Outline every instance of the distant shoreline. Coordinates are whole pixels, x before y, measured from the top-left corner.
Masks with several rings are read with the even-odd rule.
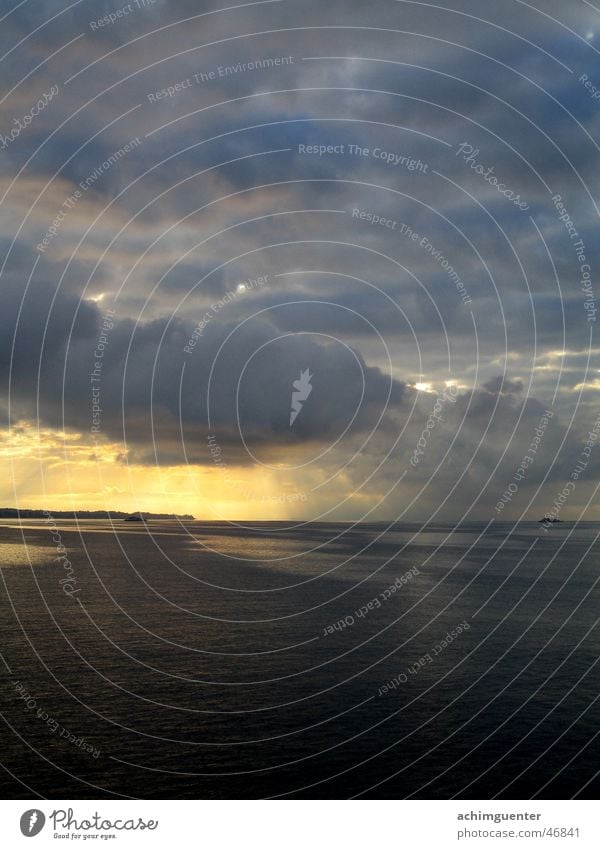
[[[88,511],[84,510],[72,511],[54,511],[31,509],[0,508],[0,519],[46,519],[49,515],[54,518],[65,519],[126,519],[136,513],[119,511]],[[167,520],[197,521],[192,514],[179,514],[153,513],[143,511],[144,518],[150,520],[156,519]]]

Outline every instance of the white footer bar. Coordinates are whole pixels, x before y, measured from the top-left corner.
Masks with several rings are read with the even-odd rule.
[[[65,844],[164,847],[168,849],[248,847],[252,849],[440,849],[453,846],[555,847],[559,849],[598,849],[600,842],[598,804],[592,801],[377,801],[220,801],[93,801],[25,801],[0,801],[0,845],[4,847],[61,845]]]

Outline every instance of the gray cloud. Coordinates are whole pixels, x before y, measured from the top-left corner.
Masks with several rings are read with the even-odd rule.
[[[482,497],[488,507],[545,408],[552,403],[556,414],[523,492],[551,466],[550,481],[567,479],[595,414],[598,367],[595,347],[584,391],[590,333],[581,285],[582,262],[550,198],[559,192],[581,238],[592,274],[599,263],[593,190],[598,154],[599,106],[578,76],[594,77],[595,55],[585,37],[595,24],[590,10],[550,0],[539,9],[503,0],[485,9],[464,0],[446,9],[408,2],[369,4],[348,0],[265,3],[223,12],[215,2],[157,2],[98,28],[89,25],[115,10],[110,2],[78,7],[34,33],[35,28],[64,8],[53,2],[22,5],[6,17],[0,38],[6,49],[25,39],[11,58],[4,85],[15,90],[0,104],[0,132],[5,136],[51,84],[61,92],[1,153],[6,169],[2,184],[1,374],[5,387],[11,374],[11,415],[86,432],[90,423],[90,379],[104,305],[115,303],[117,318],[108,343],[102,378],[102,436],[126,440],[130,457],[140,462],[181,463],[207,464],[206,433],[215,428],[233,463],[254,463],[240,441],[239,428],[260,462],[283,463],[324,451],[323,473],[338,469],[358,450],[344,486],[356,487],[403,430],[402,443],[366,488],[373,499],[400,475],[433,396],[410,388],[419,381],[440,390],[451,379],[463,389],[417,472],[434,469],[455,436],[455,443],[422,500],[436,504],[465,470],[460,499],[477,497],[508,442],[507,458]],[[305,367],[315,375],[313,393],[292,431],[288,420],[291,383]],[[241,281],[268,275],[268,284],[213,310]],[[529,206],[521,211],[473,166],[492,171]],[[193,354],[184,352],[195,325],[212,312]],[[393,155],[419,158],[428,168],[417,172],[393,163]],[[62,211],[64,215],[44,254],[34,248]],[[243,69],[244,63],[292,55],[292,63]],[[97,178],[70,209],[64,207],[81,182],[96,172]],[[142,143],[106,168],[102,165],[134,137]],[[300,153],[299,145],[333,146],[323,156]],[[352,216],[355,209],[391,222],[385,227]],[[471,164],[456,153],[462,141],[473,149]],[[448,264],[470,296],[464,304]],[[178,83],[180,90],[156,98],[156,93]],[[370,444],[361,444],[382,415]],[[25,282],[39,260],[24,301]]]

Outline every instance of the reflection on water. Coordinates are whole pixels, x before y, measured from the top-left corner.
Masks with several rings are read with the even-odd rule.
[[[6,667],[1,690],[3,714],[13,730],[3,751],[5,794],[10,797],[32,792],[55,798],[108,796],[250,798],[283,795],[334,798],[364,794],[376,797],[489,797],[570,796],[594,775],[597,750],[597,635],[598,525],[559,525],[545,533],[537,523],[449,526],[317,524],[299,527],[267,522],[250,529],[221,523],[150,522],[147,527],[102,521],[55,521],[79,592],[68,597],[60,583],[65,573],[51,531],[43,521],[0,521],[1,602],[0,649]],[[45,715],[102,754],[95,758],[49,729]],[[35,710],[25,707],[14,682],[36,702]],[[584,794],[598,792],[592,781]],[[380,694],[391,679],[399,683]],[[400,581],[413,568],[414,578]]]

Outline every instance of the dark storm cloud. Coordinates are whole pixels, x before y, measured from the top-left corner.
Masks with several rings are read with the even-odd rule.
[[[132,458],[148,462],[182,462],[182,436],[190,462],[208,463],[205,434],[212,425],[234,461],[249,462],[238,429],[263,459],[330,445],[357,416],[323,465],[337,466],[385,412],[373,444],[380,455],[405,425],[404,446],[410,451],[432,398],[407,387],[409,383],[455,381],[464,388],[419,471],[434,465],[466,416],[439,479],[445,492],[475,456],[460,490],[466,500],[482,487],[522,415],[506,463],[514,463],[557,387],[556,351],[567,351],[547,445],[550,458],[573,413],[574,427],[549,477],[568,477],[573,452],[593,417],[596,390],[578,391],[585,373],[589,325],[583,306],[580,260],[550,198],[560,192],[583,242],[590,268],[599,267],[594,195],[600,108],[578,77],[595,74],[597,56],[584,41],[595,20],[590,9],[550,0],[537,11],[526,4],[454,2],[451,9],[407,2],[367,4],[349,0],[261,3],[226,12],[215,3],[173,0],[130,10],[102,27],[91,25],[120,6],[106,0],[64,13],[58,2],[24,3],[3,21],[1,39],[7,50],[19,41],[4,77],[7,90],[32,73],[0,106],[0,132],[5,134],[55,82],[61,93],[3,152],[2,216],[2,362],[5,385],[18,309],[22,310],[12,358],[12,417],[36,418],[54,425],[87,432],[90,422],[90,371],[106,305],[119,293],[102,376],[102,438],[126,439]],[[79,184],[100,167],[102,171],[56,230],[23,303],[23,290],[35,258],[35,247]],[[192,354],[184,352],[194,328],[210,308],[242,281],[268,274],[267,285],[216,309]],[[288,424],[291,384],[305,368],[314,374],[314,392],[292,430]],[[475,161],[522,197],[529,208],[522,212],[472,167]],[[407,171],[373,152],[423,159],[427,172]],[[291,64],[241,71],[236,66],[274,56],[294,58]],[[217,359],[208,396],[209,372],[220,343],[251,312],[264,311],[234,333]],[[142,143],[107,169],[101,164],[135,136]],[[344,146],[344,153],[300,154],[299,145]],[[473,302],[465,305],[442,260],[453,267]],[[394,223],[393,229],[354,218],[355,208]],[[41,149],[9,192],[9,180],[40,145]],[[394,453],[382,478],[390,481],[403,465]],[[390,399],[386,352],[374,329],[382,335],[393,359]],[[356,464],[360,473],[373,459],[367,447]],[[73,44],[33,72],[34,67],[73,38]],[[474,161],[457,154],[460,143],[469,145]],[[417,242],[401,233],[402,224],[419,234]],[[542,479],[542,462],[531,471],[531,481]],[[365,156],[350,153],[350,144],[370,151]],[[551,262],[533,222],[546,239]],[[58,18],[28,37],[47,18]]]
[[[403,386],[365,363],[359,352],[314,334],[281,334],[267,319],[238,327],[221,322],[209,323],[197,337],[193,337],[194,324],[160,320],[135,325],[130,319],[109,318],[95,305],[62,295],[51,304],[53,296],[50,286],[23,301],[20,320],[10,304],[15,294],[4,292],[2,347],[3,381],[7,384],[11,365],[13,418],[36,418],[38,401],[41,423],[89,432],[91,421],[91,376],[98,361],[102,400],[102,436],[114,440],[124,437],[137,452],[152,441],[150,422],[152,413],[157,419],[157,442],[176,446],[181,426],[191,458],[205,462],[204,443],[209,426],[218,431],[222,442],[238,444],[236,418],[239,414],[242,432],[250,444],[327,440],[340,426],[361,432],[373,426],[388,401],[395,407],[402,401]],[[305,368],[317,376],[310,412],[304,415],[294,430],[290,431],[289,418],[292,383]],[[13,348],[10,328],[18,327]],[[238,391],[238,378],[244,378]]]

